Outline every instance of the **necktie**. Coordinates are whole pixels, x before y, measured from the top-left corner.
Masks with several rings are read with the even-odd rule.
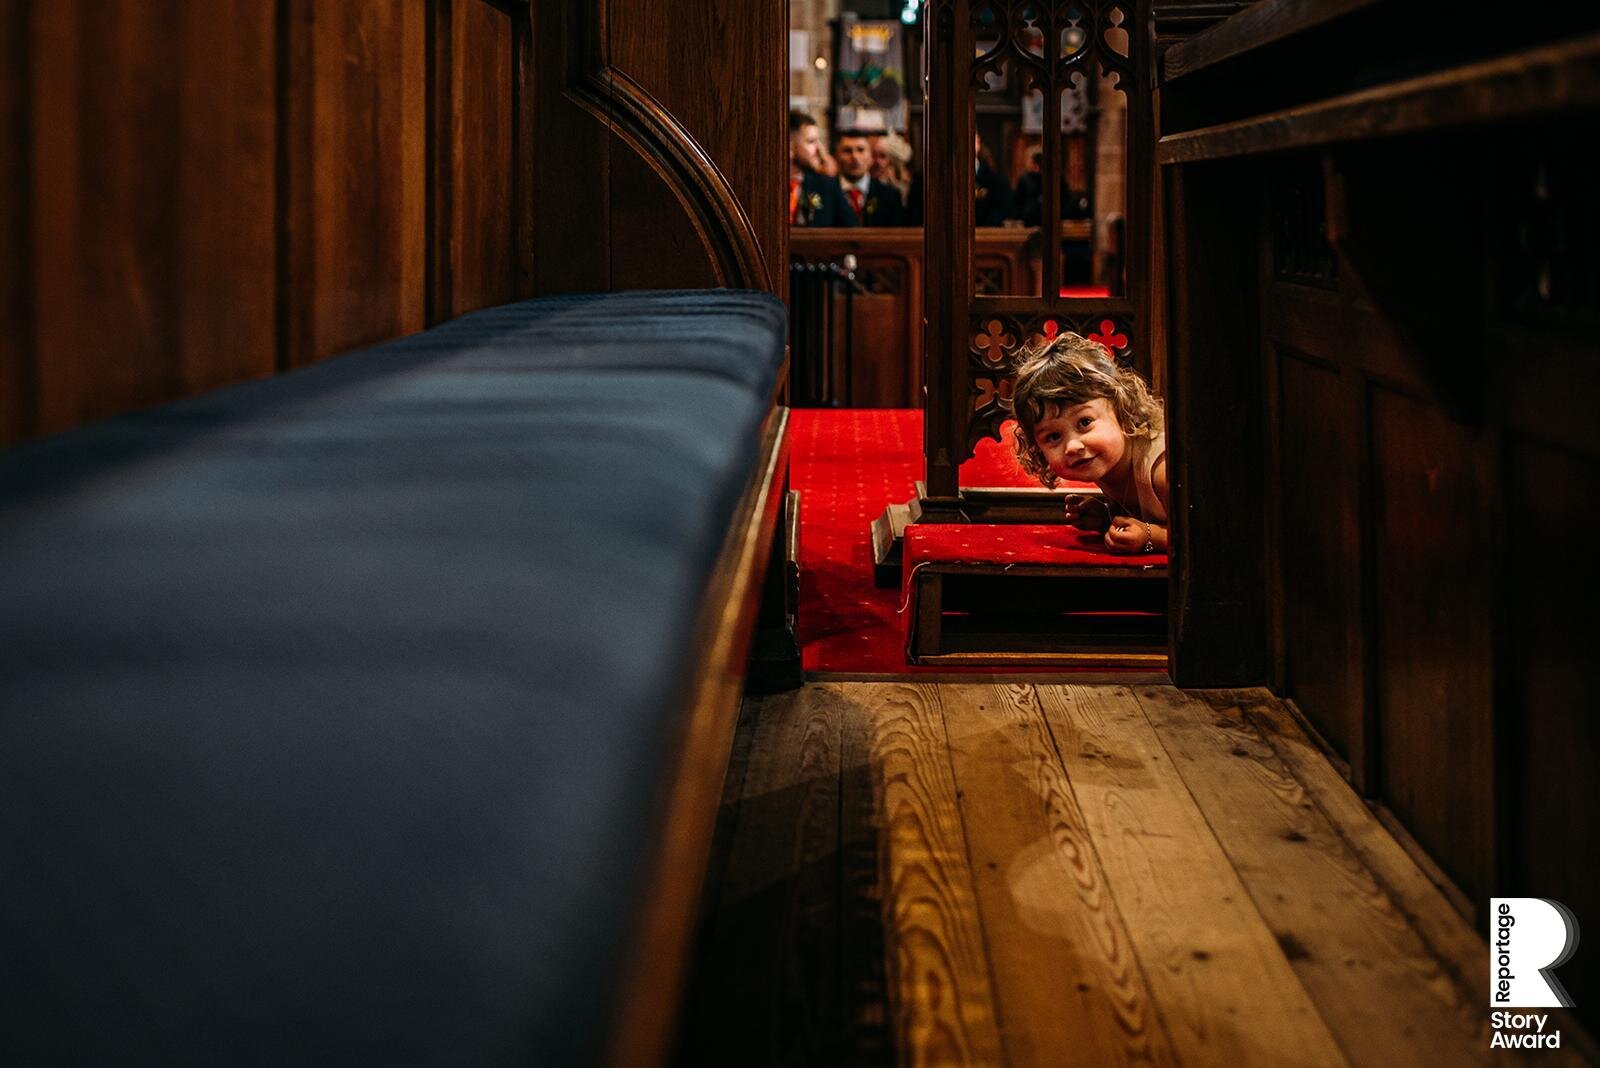
[[[864,193],[857,187],[851,186],[847,190],[852,206],[859,220],[863,216],[863,211]]]

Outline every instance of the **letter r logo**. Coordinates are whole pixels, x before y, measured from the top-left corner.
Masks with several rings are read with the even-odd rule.
[[[1572,911],[1558,901],[1539,898],[1491,898],[1489,914],[1490,1004],[1497,1007],[1571,1007],[1574,1003],[1552,972],[1566,962],[1577,948],[1580,934],[1578,922]]]

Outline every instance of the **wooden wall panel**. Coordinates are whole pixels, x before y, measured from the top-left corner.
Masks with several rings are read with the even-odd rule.
[[[286,362],[293,366],[423,328],[426,317],[426,53],[428,12],[425,5],[354,0],[334,5],[315,5],[306,0],[285,0],[291,11],[287,33],[294,56],[287,79],[296,114],[292,121],[286,229],[291,243],[285,275],[289,340]]]
[[[1374,637],[1377,700],[1380,797],[1474,902],[1487,897],[1492,867],[1494,759],[1491,744],[1493,662],[1487,489],[1477,457],[1483,451],[1470,432],[1422,400],[1375,387],[1370,406],[1373,433],[1376,627]]]
[[[341,1],[171,0],[72,0],[46,5],[0,0],[0,419],[0,445],[284,369],[420,329],[428,323],[527,292],[531,247],[528,175],[518,175],[516,153],[531,157],[528,92],[519,82],[531,63],[528,8],[514,0]]]
[[[1358,471],[1342,444],[1360,435],[1364,412],[1349,410],[1345,375],[1335,366],[1280,347],[1275,350],[1279,388],[1278,423],[1281,591],[1286,691],[1345,761],[1359,769],[1364,735]]]
[[[1173,679],[1183,688],[1266,684],[1272,671],[1265,516],[1268,512],[1267,401],[1257,298],[1260,272],[1254,180],[1236,164],[1166,171],[1170,250],[1170,338],[1167,404],[1172,537],[1175,548],[1170,617]]]
[[[0,180],[0,449],[26,435],[31,424],[33,399],[30,334],[31,312],[25,258],[28,245],[28,157],[27,14],[30,5],[24,0],[0,0],[0,175],[12,175],[12,181]]]
[[[535,144],[531,185],[536,240],[553,251],[547,256],[534,249],[531,286],[536,293],[714,285],[758,288],[781,294],[786,288],[786,11],[781,1],[551,0],[532,6],[534,40],[538,41],[533,116]]]
[[[516,234],[511,226],[514,111],[512,16],[482,0],[456,0],[450,7],[451,149],[449,267],[450,315],[510,301],[516,294],[513,257]]]
[[[274,142],[271,9],[257,4],[93,3],[79,1],[36,6],[30,43],[33,52],[31,213],[34,221],[31,266],[37,400],[36,429],[48,432],[237,378],[270,374],[274,368],[272,175]]]
[[[206,4],[183,4],[183,39],[193,42],[183,56],[181,148],[184,165],[179,173],[176,223],[180,234],[176,281],[181,312],[178,338],[183,394],[275,373],[277,238],[274,218],[277,102],[274,85],[276,56],[272,7],[257,0],[222,0]]]
[[[1509,667],[1506,700],[1515,717],[1504,741],[1509,747],[1510,822],[1512,893],[1551,897],[1568,905],[1579,917],[1600,915],[1600,885],[1593,877],[1593,844],[1600,839],[1600,806],[1595,805],[1594,769],[1600,765],[1600,719],[1593,714],[1593,601],[1577,592],[1600,586],[1600,460],[1515,436],[1506,453],[1508,587],[1516,593],[1508,602]],[[1560,970],[1560,979],[1579,1005],[1592,1004],[1600,994],[1600,954],[1580,952]]]
[[[610,232],[615,236],[608,248],[610,287],[619,289],[716,287],[725,284],[704,248],[706,243],[689,210],[674,188],[663,181],[657,169],[622,139],[614,136],[610,156],[609,180]]]
[[[788,30],[787,5],[779,0],[631,0],[610,5],[622,15],[608,20],[612,64],[663,104],[718,166],[748,217],[763,250],[771,278],[784,278],[787,225],[784,174],[773,175],[772,160],[787,160]]]
[[[923,377],[924,314],[923,310],[924,240],[922,227],[876,227],[816,228],[801,227],[789,234],[789,249],[792,260],[813,263],[837,261],[852,255],[858,260],[856,277],[862,291],[852,300],[850,391],[826,399],[861,407],[922,407],[924,402]],[[996,229],[979,237],[994,252],[991,262],[1004,272],[1026,271],[1025,233]],[[834,383],[844,383],[842,339],[835,345]]]

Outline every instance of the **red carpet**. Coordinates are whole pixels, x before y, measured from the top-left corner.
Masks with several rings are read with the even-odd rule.
[[[801,583],[800,636],[804,669],[808,672],[885,674],[950,673],[950,668],[913,666],[906,661],[904,620],[899,590],[875,588],[869,524],[891,503],[903,503],[913,495],[913,483],[922,477],[922,411],[886,409],[795,409],[792,413],[791,485],[801,493]],[[963,472],[964,485],[1038,485],[1018,470],[1007,446],[985,439]],[[1023,668],[972,669],[961,673],[1018,672]]]
[[[892,502],[904,502],[912,496],[914,481],[922,477],[921,435],[922,413],[917,410],[869,409],[795,409],[792,413],[791,487],[801,492],[801,600],[799,621],[803,668],[807,671],[901,673],[917,670],[906,663],[898,591],[874,588],[869,524]]]

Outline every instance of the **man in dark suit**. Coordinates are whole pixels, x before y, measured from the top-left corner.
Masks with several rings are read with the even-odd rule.
[[[822,148],[816,120],[803,112],[791,111],[789,121],[791,165],[789,207],[791,225],[815,227],[853,226],[860,225],[837,181],[820,173],[822,158]]]
[[[869,133],[857,130],[843,130],[836,135],[834,153],[839,169],[838,182],[858,220],[864,226],[905,226],[904,206],[899,190],[887,183],[872,177],[871,170],[873,158]]]

